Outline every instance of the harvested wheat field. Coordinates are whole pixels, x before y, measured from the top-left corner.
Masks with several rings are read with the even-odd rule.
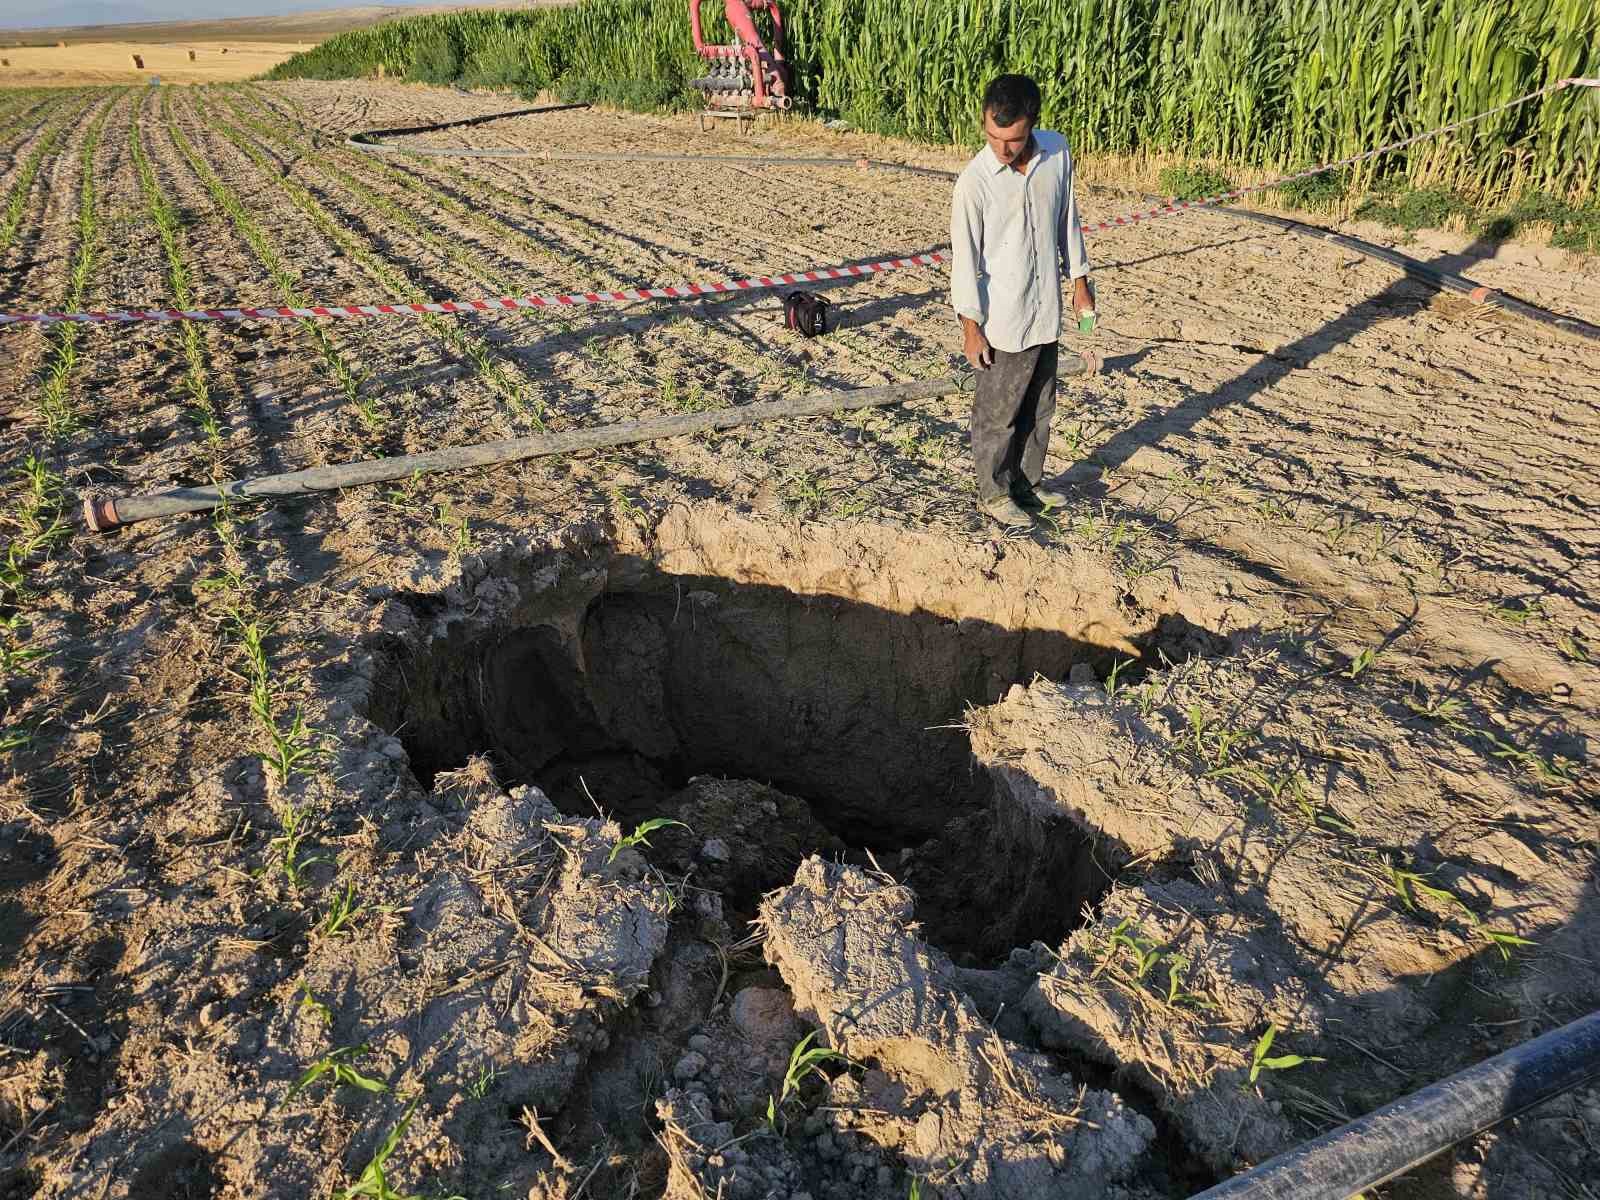
[[[1064,345],[1104,355],[1104,373],[1064,380],[1048,468],[1072,504],[1029,536],[1001,537],[975,514],[961,395],[380,484],[89,533],[81,500],[954,374],[960,363],[941,270],[904,270],[829,287],[839,328],[811,341],[784,326],[778,293],[454,317],[0,328],[4,565],[0,634],[0,1195],[52,1197],[339,1196],[849,1198],[1178,1197],[1600,1005],[1594,742],[1600,734],[1600,361],[1594,342],[1431,290],[1337,245],[1199,212],[1094,237],[1101,328]],[[600,289],[738,276],[912,253],[946,240],[948,182],[863,168],[372,156],[342,146],[346,132],[499,112],[505,100],[375,82],[12,93],[1,98],[0,310],[332,303]],[[1571,1092],[1378,1190],[1393,1198],[1593,1198],[1600,1173],[1600,1088]],[[867,155],[948,169],[960,156],[789,121],[737,140],[682,118],[562,110],[451,130],[419,141],[567,151]],[[1600,322],[1595,267],[1559,250],[1458,244],[1409,252],[1548,307]],[[1086,220],[1137,208],[1133,198],[1089,185]]]
[[[166,43],[148,42],[68,42],[51,46],[25,46],[0,51],[7,63],[0,67],[0,87],[25,87],[139,83],[158,77],[166,83],[215,83],[245,80],[270,69],[305,47],[301,44],[248,41],[229,43],[192,41]]]

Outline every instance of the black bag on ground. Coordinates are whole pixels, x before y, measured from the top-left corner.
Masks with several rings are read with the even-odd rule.
[[[828,330],[828,311],[831,303],[825,298],[797,289],[787,294],[784,299],[785,322],[788,327],[809,338],[825,334]]]

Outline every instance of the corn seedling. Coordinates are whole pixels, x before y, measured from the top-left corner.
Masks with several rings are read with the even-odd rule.
[[[62,114],[39,138],[23,162],[6,197],[3,209],[0,209],[0,255],[10,248],[18,233],[24,213],[27,201],[44,160],[52,151],[66,128],[88,106],[86,102],[69,112]]]
[[[331,861],[325,856],[306,853],[301,845],[311,833],[308,819],[309,807],[285,804],[279,815],[281,833],[269,841],[269,846],[276,854],[281,871],[292,889],[298,893],[308,881],[306,873],[311,867]]]
[[[465,248],[460,239],[446,237],[397,202],[334,165],[326,155],[308,155],[307,162],[379,211],[446,258],[463,262],[471,272],[499,292],[519,292],[527,290],[499,274]],[[424,317],[424,324],[447,344],[470,360],[479,374],[500,397],[542,429],[544,413],[543,404],[525,394],[525,385],[514,378],[486,341],[467,332],[459,322]],[[345,224],[333,220],[312,194],[294,180],[274,176],[293,202],[376,281],[415,302],[428,299],[401,273],[373,252],[370,246],[352,235]],[[245,132],[225,121],[201,101],[200,110],[220,133],[265,170],[272,170],[271,161]],[[244,114],[231,95],[225,98],[235,115],[255,135],[300,155],[307,149],[272,126]],[[382,420],[374,407],[363,408],[362,417],[372,428]],[[361,159],[364,167],[375,170],[393,168]],[[469,206],[459,206],[464,214],[475,211]]]
[[[1533,751],[1519,746],[1491,730],[1485,730],[1480,733],[1491,745],[1490,753],[1493,758],[1520,766],[1538,782],[1547,787],[1560,788],[1572,785],[1577,779],[1576,762],[1558,755],[1548,759]]]
[[[1449,889],[1429,884],[1424,876],[1416,872],[1402,869],[1389,859],[1384,864],[1392,890],[1410,912],[1417,915],[1418,909],[1415,897],[1419,894],[1432,899],[1451,909],[1459,908],[1468,920],[1476,922],[1476,916],[1461,898]]]
[[[236,568],[225,566],[217,574],[197,580],[193,586],[195,592],[201,594],[236,594],[242,590],[245,582],[243,574]]]
[[[246,664],[246,679],[250,709],[268,741],[268,749],[260,758],[282,783],[307,769],[320,755],[321,751],[314,734],[305,723],[301,709],[296,707],[286,726],[280,725],[275,715],[275,696],[271,678],[270,664],[264,648],[265,629],[257,619],[247,619],[240,609],[229,610],[229,616],[235,625]]]
[[[1536,942],[1505,931],[1478,925],[1478,931],[1501,955],[1502,961],[1509,962],[1515,948],[1534,946]]]
[[[793,1047],[779,1095],[775,1097],[770,1096],[766,1114],[769,1128],[776,1129],[779,1116],[786,1103],[797,1094],[801,1084],[812,1074],[820,1074],[822,1064],[830,1060],[849,1061],[843,1053],[824,1047],[810,1045],[817,1033],[813,1032],[808,1034]]]
[[[1316,1056],[1304,1056],[1293,1054],[1269,1057],[1269,1053],[1278,1030],[1276,1024],[1272,1023],[1255,1045],[1248,1080],[1251,1085],[1255,1084],[1262,1070],[1287,1070],[1309,1063],[1327,1061],[1323,1058]]]
[[[451,543],[449,553],[452,558],[458,559],[472,548],[472,540],[467,517],[463,514],[456,514],[447,500],[440,500],[436,506],[435,523],[442,534],[449,538]]]
[[[1543,619],[1544,615],[1541,601],[1537,599],[1519,608],[1509,605],[1495,605],[1489,610],[1491,616],[1504,623],[1516,626],[1526,626]]]
[[[335,1086],[351,1086],[370,1093],[382,1093],[388,1090],[386,1085],[378,1080],[360,1073],[351,1063],[351,1059],[369,1052],[370,1046],[363,1044],[335,1049],[319,1059],[296,1080],[289,1090],[290,1097],[305,1090],[326,1076],[331,1076]]]
[[[69,271],[68,286],[62,302],[65,312],[83,309],[88,287],[96,268],[99,234],[96,209],[95,156],[106,119],[122,97],[120,93],[117,98],[106,104],[91,122],[79,154],[80,170],[79,202],[76,223],[76,243]],[[53,346],[45,370],[39,401],[40,412],[48,435],[58,440],[81,428],[82,421],[70,402],[70,381],[79,358],[78,343],[83,327],[75,323],[64,323],[52,330]]]
[[[366,909],[366,904],[357,903],[355,881],[347,881],[343,890],[334,893],[327,912],[317,931],[327,939],[349,933],[349,927]]]
[[[858,489],[849,492],[833,506],[833,513],[836,518],[846,520],[860,515],[867,510],[870,505],[870,498]]]
[[[300,998],[297,1003],[297,1008],[303,1012],[307,1012],[322,1023],[325,1027],[333,1025],[334,1017],[331,1007],[324,1002],[317,999],[308,984],[302,983],[301,987]]]
[[[494,1082],[503,1072],[496,1070],[491,1062],[486,1061],[480,1065],[465,1090],[469,1098],[475,1100],[483,1100],[488,1094]]]
[[[194,309],[195,301],[192,284],[181,246],[183,223],[178,211],[165,195],[145,151],[138,118],[140,105],[135,104],[131,126],[131,152],[150,215],[165,254],[170,295],[173,306],[180,309]],[[186,368],[183,380],[192,416],[214,449],[221,444],[221,426],[211,400],[201,330],[194,322],[178,322]]]
[[[25,644],[22,639],[28,628],[22,619],[21,614],[14,614],[8,618],[0,619],[0,688],[4,687],[7,683],[28,673],[27,666],[47,656],[48,652],[45,648]]]
[[[610,493],[612,501],[625,518],[640,529],[647,529],[649,522],[648,516],[644,508],[620,486],[614,485]]]
[[[827,494],[820,477],[803,470],[794,473],[786,480],[782,488],[783,498],[792,505],[798,514],[805,517],[820,516],[827,508]]]
[[[1132,924],[1132,918],[1124,918],[1106,937],[1106,954],[1108,959],[1114,957],[1120,949],[1126,948],[1135,958],[1135,980],[1142,981],[1163,957],[1161,945],[1139,935],[1136,928],[1133,933],[1128,932]]]
[[[1200,994],[1184,991],[1179,980],[1180,973],[1188,968],[1190,962],[1186,956],[1174,954],[1167,957],[1168,982],[1164,997],[1165,1002],[1172,1007],[1181,1007],[1186,1004],[1201,1008],[1212,1007],[1212,1003]]]
[[[1114,699],[1122,688],[1119,679],[1121,672],[1128,667],[1135,665],[1137,660],[1131,659],[1114,661],[1108,672],[1105,684],[1105,689],[1109,699]]]
[[[1345,673],[1347,678],[1354,680],[1370,667],[1377,657],[1378,650],[1372,646],[1361,650],[1351,661]]]
[[[398,1193],[390,1187],[386,1171],[387,1162],[399,1145],[421,1099],[420,1094],[408,1104],[399,1121],[388,1133],[355,1183],[338,1194],[338,1200],[356,1200],[363,1197],[369,1200],[425,1200],[419,1195]]]
[[[641,823],[629,834],[619,839],[608,854],[607,863],[613,862],[622,850],[639,846],[649,847],[648,835],[656,830],[670,826],[688,827],[685,822],[668,818],[652,818]]]
[[[267,234],[237,195],[213,170],[175,123],[169,123],[170,131],[175,144],[218,207],[226,213],[237,232],[274,283],[285,305],[305,308],[310,302]],[[349,402],[363,409],[366,402],[360,391],[362,380],[335,345],[327,329],[323,325],[309,319],[300,319],[296,324],[315,346],[326,371]],[[283,182],[282,172],[269,167],[268,177]],[[170,96],[163,95],[164,106]]]
[[[29,540],[31,549],[45,548],[66,537],[70,530],[60,518],[62,487],[61,477],[51,469],[41,453],[30,450],[16,471],[24,479],[25,489],[20,498],[15,519],[19,527]]]
[[[30,452],[16,471],[25,484],[9,522],[18,528],[18,536],[6,544],[5,557],[0,558],[0,600],[19,600],[26,589],[29,570],[37,555],[70,537],[70,526],[61,519],[61,477],[49,467],[42,455]],[[14,637],[22,627],[12,624],[8,641],[14,645]],[[36,654],[27,654],[22,658],[10,659],[14,668]]]
[[[1458,697],[1443,696],[1430,699],[1425,703],[1407,697],[1406,704],[1409,709],[1419,715],[1438,722],[1457,732],[1471,732],[1471,725],[1463,718],[1466,711],[1465,701]]]

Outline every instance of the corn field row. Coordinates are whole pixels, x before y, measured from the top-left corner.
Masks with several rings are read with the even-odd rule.
[[[1600,72],[1600,8],[1590,0],[1406,0],[1386,6],[1342,0],[1013,0],[805,0],[787,12],[799,93],[819,110],[842,115],[864,129],[939,143],[972,143],[977,131],[976,100],[988,78],[1006,69],[1031,73],[1044,89],[1046,123],[1065,131],[1079,150],[1116,153],[1156,151],[1259,167],[1298,167],[1348,155],[1479,113],[1563,78]],[[682,0],[588,0],[573,7],[527,12],[477,11],[417,17],[340,35],[278,67],[273,77],[337,78],[385,71],[439,83],[455,80],[652,108],[688,104],[683,82],[696,72]],[[1391,169],[1417,184],[1444,183],[1477,200],[1493,200],[1537,190],[1583,201],[1600,183],[1600,94],[1571,88],[1402,152]]]

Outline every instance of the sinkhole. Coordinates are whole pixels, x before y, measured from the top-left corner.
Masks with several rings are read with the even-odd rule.
[[[1107,887],[1116,863],[1090,832],[1065,817],[1044,823],[1015,811],[971,752],[963,714],[1040,675],[1062,680],[1083,663],[1100,677],[1125,654],[1071,632],[1131,620],[1113,592],[1087,617],[1069,590],[1060,621],[1015,627],[979,616],[896,611],[860,600],[703,573],[673,573],[645,559],[603,555],[576,565],[531,562],[506,577],[523,600],[486,627],[467,620],[446,623],[444,634],[389,645],[372,717],[401,740],[420,783],[486,755],[503,785],[536,784],[566,813],[592,816],[597,806],[627,828],[655,816],[684,819],[696,842],[721,841],[695,882],[720,887],[730,913],[749,917],[761,892],[788,882],[803,855],[817,853],[880,866],[917,891],[917,913],[931,940],[964,965],[992,961],[1033,939],[1056,945]],[[1148,653],[1187,651],[1200,631],[1178,617],[1145,617],[1149,630],[1122,636]],[[411,598],[425,619],[439,616],[436,597]],[[686,835],[669,830],[651,840],[657,848],[680,844]]]

